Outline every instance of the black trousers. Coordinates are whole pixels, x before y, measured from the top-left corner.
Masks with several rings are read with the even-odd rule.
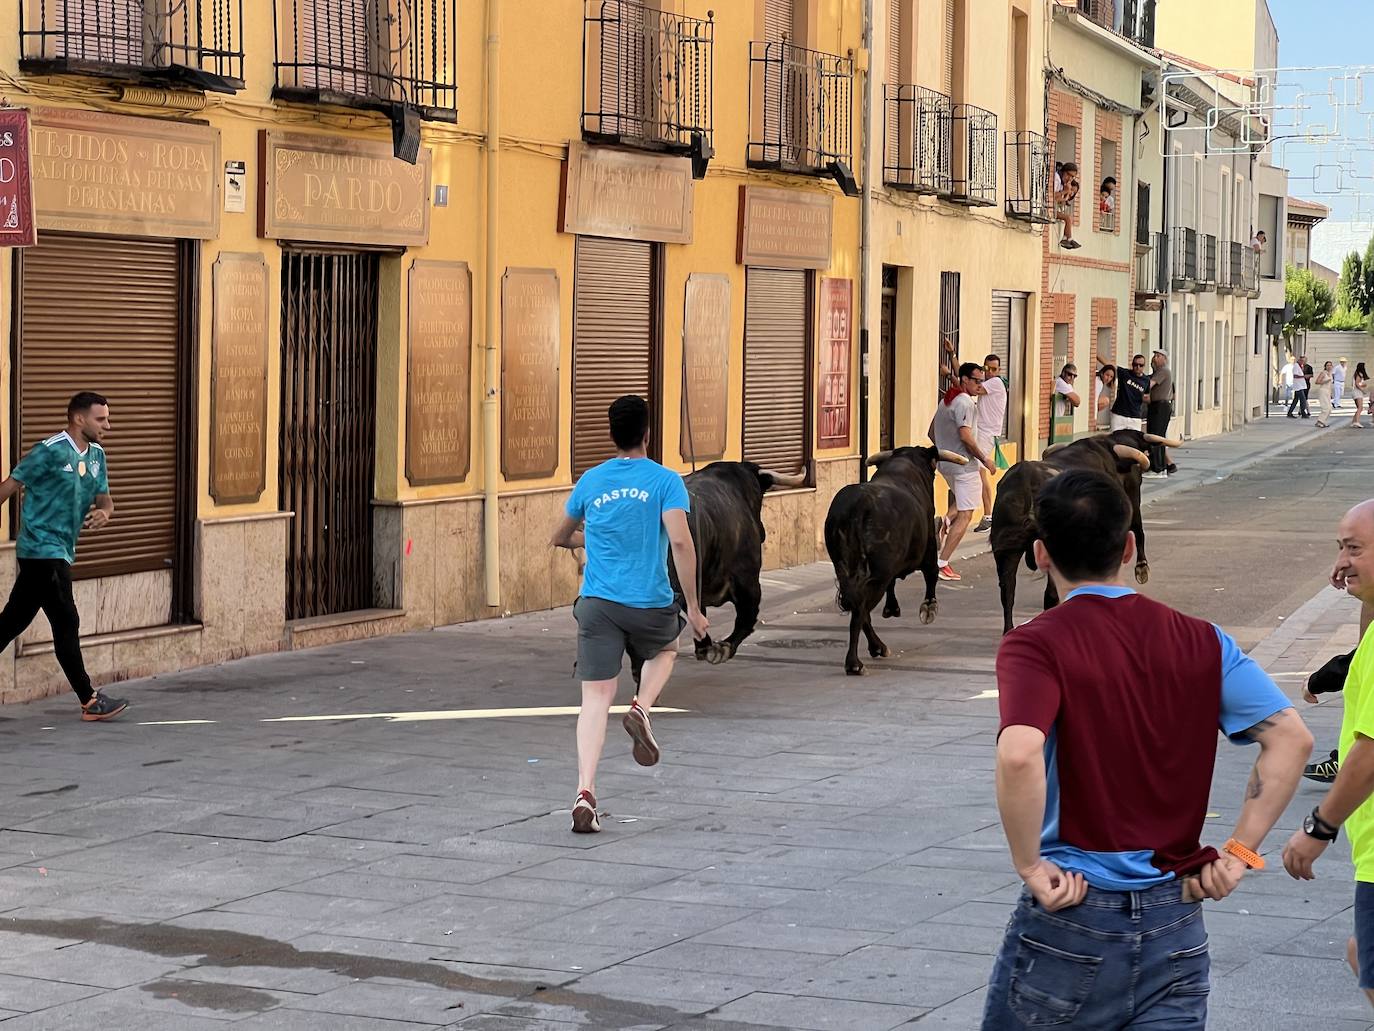
[[[1146,432],[1167,437],[1168,426],[1172,416],[1172,401],[1150,401],[1146,410]],[[1150,446],[1151,471],[1156,472],[1165,471],[1168,465],[1166,449],[1163,445],[1156,444]]]
[[[84,704],[94,695],[82,658],[79,640],[80,619],[74,600],[70,565],[65,560],[19,558],[17,578],[8,601],[0,615],[0,650],[6,647],[28,628],[40,609],[45,613],[52,627],[55,655],[79,700]]]
[[[1291,401],[1287,410],[1287,415],[1293,415],[1295,406],[1300,406],[1300,415],[1305,418],[1310,416],[1308,404],[1308,389],[1294,391]]]

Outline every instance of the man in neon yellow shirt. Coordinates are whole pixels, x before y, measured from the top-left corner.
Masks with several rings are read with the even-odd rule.
[[[1339,743],[1340,769],[1333,786],[1289,841],[1283,852],[1284,866],[1293,878],[1314,879],[1313,866],[1343,824],[1349,835],[1356,879],[1355,936],[1350,944],[1349,959],[1370,1002],[1374,1004],[1374,756],[1374,636],[1363,619],[1361,642],[1355,653],[1344,688],[1345,707]],[[1374,601],[1374,498],[1352,508],[1338,525],[1338,557],[1330,579],[1334,585],[1362,601],[1367,616]]]

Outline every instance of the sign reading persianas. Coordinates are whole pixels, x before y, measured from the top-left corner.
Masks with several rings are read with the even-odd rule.
[[[33,190],[30,164],[29,111],[22,109],[2,109],[0,113],[0,246],[9,247],[32,246],[36,244],[36,224],[33,215]]]
[[[825,278],[821,280],[820,301],[820,396],[818,434],[819,448],[848,448],[850,444],[850,358],[852,346],[852,280],[840,278]]]

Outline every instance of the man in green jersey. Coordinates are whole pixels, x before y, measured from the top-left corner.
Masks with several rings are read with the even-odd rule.
[[[1374,683],[1374,632],[1366,629],[1352,660],[1344,687],[1344,710],[1339,745],[1339,771],[1330,790],[1306,818],[1283,851],[1284,866],[1294,878],[1313,880],[1313,865],[1344,825],[1349,837],[1356,881],[1354,912],[1355,937],[1350,944],[1349,959],[1369,1000],[1374,1004],[1374,797]],[[1351,508],[1338,527],[1338,557],[1332,573],[1332,584],[1358,599],[1367,607],[1374,602],[1374,498]]]
[[[104,527],[113,516],[114,506],[109,490],[105,454],[100,442],[110,428],[107,399],[93,392],[80,392],[69,401],[67,429],[35,445],[0,486],[0,504],[23,489],[19,536],[16,547],[18,575],[9,599],[0,616],[0,650],[20,635],[42,608],[52,627],[55,656],[80,701],[83,721],[114,719],[127,708],[127,702],[93,690],[80,651],[78,614],[73,595],[71,571],[80,531]]]

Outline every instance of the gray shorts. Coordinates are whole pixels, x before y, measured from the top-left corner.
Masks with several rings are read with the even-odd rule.
[[[579,597],[574,604],[574,614],[578,624],[578,650],[574,676],[581,681],[601,681],[616,679],[621,672],[623,656],[627,653],[648,660],[675,643],[687,622],[678,604],[660,608],[636,608],[595,597]]]

